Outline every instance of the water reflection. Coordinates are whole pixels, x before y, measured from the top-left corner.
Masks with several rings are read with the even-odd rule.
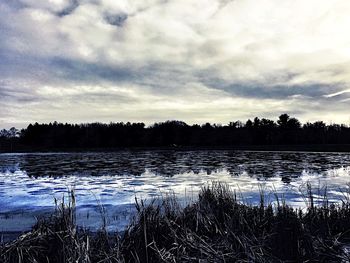
[[[30,154],[0,155],[0,171],[14,172],[18,170],[25,171],[28,176],[35,178],[45,176],[56,177],[77,175],[98,176],[103,176],[107,175],[116,176],[141,176],[145,171],[149,171],[157,175],[170,177],[176,174],[188,173],[192,172],[196,174],[203,172],[210,174],[221,169],[226,169],[230,175],[239,175],[244,171],[249,175],[266,178],[276,176],[281,177],[284,182],[289,183],[291,179],[301,175],[304,170],[314,173],[321,173],[328,170],[350,165],[350,155],[342,153],[269,152],[216,151],[121,151],[109,153]]]
[[[245,152],[223,151],[159,151],[155,152],[143,151],[122,151],[114,153],[8,154],[0,154],[0,225],[4,231],[28,228],[33,222],[33,216],[53,205],[53,197],[59,198],[66,193],[68,188],[75,188],[78,206],[78,219],[80,223],[90,227],[98,227],[100,217],[98,203],[108,207],[110,226],[122,228],[128,223],[135,197],[150,198],[172,192],[185,202],[191,202],[195,197],[202,186],[213,181],[220,181],[229,184],[245,202],[255,203],[259,201],[260,189],[264,189],[267,201],[275,201],[275,194],[283,196],[289,204],[300,207],[305,205],[303,197],[308,182],[315,187],[315,193],[322,202],[322,188],[327,186],[330,201],[339,201],[348,189],[347,183],[350,182],[350,155],[345,153],[309,153],[287,152]],[[8,213],[19,217],[15,219],[7,219]]]

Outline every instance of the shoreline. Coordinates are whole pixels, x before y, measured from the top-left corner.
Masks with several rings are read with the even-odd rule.
[[[312,144],[308,145],[248,145],[226,146],[172,146],[150,147],[129,147],[107,148],[28,148],[23,148],[10,150],[6,149],[0,149],[0,153],[60,153],[64,152],[68,153],[81,152],[108,152],[131,151],[182,151],[221,151],[219,150],[228,151],[239,151],[284,152],[309,152],[350,153],[350,144]]]

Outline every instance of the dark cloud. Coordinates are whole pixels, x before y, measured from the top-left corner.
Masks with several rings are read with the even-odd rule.
[[[75,11],[73,10],[76,10],[79,6],[79,1],[77,0],[70,0],[69,3],[69,5],[62,10],[57,12],[56,13],[57,16],[61,17],[69,15]]]
[[[69,100],[76,103],[82,103],[80,104],[91,103],[97,103],[95,104],[103,103],[108,105],[109,104],[116,104],[120,103],[124,104],[125,103],[129,104],[133,103],[137,103],[139,100],[135,98],[132,98],[129,96],[118,93],[114,93],[110,90],[106,91],[102,91],[96,92],[85,92],[82,94],[73,95],[69,95],[65,97],[65,100]]]
[[[0,8],[2,4],[3,5],[4,5],[11,9],[16,10],[28,7],[28,5],[19,0],[9,0],[7,1],[8,0],[4,1],[0,4]]]
[[[297,96],[309,98],[320,98],[324,95],[339,89],[339,87],[319,84],[301,85],[280,85],[272,86],[261,84],[255,83],[251,84],[245,83],[247,84],[232,84],[225,87],[223,89],[237,96],[251,98],[260,98],[264,99],[268,98],[273,99],[286,99],[289,97]]]
[[[29,89],[24,87],[10,86],[9,86],[4,83],[0,83],[0,103],[6,102],[9,103],[14,102],[25,103],[29,103],[41,100],[41,98],[39,98]]]
[[[27,54],[18,53],[10,51],[6,49],[0,49],[0,79],[5,80],[9,80],[19,83],[17,89],[23,87],[24,83],[33,82],[42,84],[50,81],[54,82],[55,80],[54,74],[51,73],[56,70],[50,67],[47,59],[40,58]]]
[[[133,85],[134,84],[143,86],[147,86],[157,92],[157,93],[176,94],[177,90],[182,88],[186,83],[198,81],[197,80],[190,67],[183,65],[177,65],[162,63],[148,63],[144,65],[140,65],[132,63],[131,62],[124,65],[109,65],[101,61],[100,63],[89,63],[85,61],[59,58],[54,58],[47,62],[48,68],[55,78],[62,79],[69,82],[73,82],[83,84],[98,84],[102,82],[108,82],[113,84],[124,83]]]
[[[118,14],[107,14],[105,15],[105,19],[108,24],[120,27],[122,27],[128,18],[128,15],[125,13],[122,13]]]
[[[276,77],[271,77],[267,78],[263,81],[248,81],[250,80],[243,81],[237,80],[233,82],[215,77],[215,75],[205,72],[198,72],[198,79],[205,85],[219,90],[223,90],[235,96],[247,98],[276,99],[286,99],[290,97],[297,96],[308,99],[312,99],[323,98],[324,95],[336,92],[342,90],[344,86],[344,83],[340,83],[324,84],[316,80],[312,83],[298,84],[289,84],[295,79],[304,74],[290,73],[276,73]],[[338,71],[334,68],[334,75]]]
[[[54,58],[48,62],[53,69],[54,74],[59,77],[64,79],[79,82],[94,83],[103,80],[114,82],[120,82],[131,81],[136,78],[140,77],[137,71],[131,67],[125,66],[109,66],[102,63],[90,63],[82,61],[59,58]],[[143,72],[138,72],[141,74],[146,74]]]
[[[87,85],[91,84],[95,85],[105,81],[114,84],[127,83],[147,86],[159,94],[173,94],[174,96],[190,82],[201,83],[207,87],[223,91],[232,96],[246,98],[275,99],[279,100],[287,99],[294,96],[298,96],[305,99],[314,99],[325,100],[324,95],[334,93],[342,90],[342,84],[327,85],[323,84],[295,85],[270,85],[276,81],[271,80],[265,82],[236,82],[230,83],[222,79],[213,77],[209,74],[205,75],[201,72],[193,69],[185,65],[176,65],[161,63],[151,63],[141,66],[131,64],[121,65],[109,65],[103,62],[95,63],[89,63],[85,61],[56,57],[49,59],[38,58],[32,56],[1,52],[0,48],[0,58],[3,63],[0,63],[0,76],[5,77],[13,77],[19,79],[36,79],[43,84],[66,85],[78,84]],[[342,94],[344,95],[327,98],[329,102],[347,98],[349,94]],[[25,96],[20,98],[24,100],[33,100],[36,98]],[[6,89],[6,96],[10,96],[8,89]],[[296,77],[296,75],[289,75],[290,79]],[[16,96],[16,92],[12,92],[12,97]],[[5,97],[5,93],[0,94]]]

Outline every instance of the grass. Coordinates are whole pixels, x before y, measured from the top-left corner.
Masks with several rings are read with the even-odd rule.
[[[243,204],[237,200],[236,194],[226,184],[213,183],[202,188],[197,201],[182,208],[173,195],[147,203],[136,200],[137,215],[123,235],[111,234],[103,228],[97,233],[91,233],[87,230],[77,228],[75,221],[75,203],[74,192],[72,192],[69,200],[58,205],[55,213],[49,218],[39,220],[30,232],[11,242],[1,245],[0,250],[0,261],[5,263],[16,262],[145,262],[310,262],[348,262],[350,258],[344,249],[345,245],[350,243],[350,203],[346,197],[339,205],[328,202],[325,190],[324,203],[315,206],[311,186],[307,187],[307,198],[308,208],[303,210],[290,208],[283,200],[276,200],[275,204],[266,204],[262,192],[260,205],[255,206]]]

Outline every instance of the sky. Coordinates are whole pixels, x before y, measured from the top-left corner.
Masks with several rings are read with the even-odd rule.
[[[182,120],[188,123],[226,123],[236,120],[245,120],[256,116],[274,119],[285,112],[304,121],[321,121],[350,124],[350,0],[136,0],[0,0],[0,128],[24,127],[30,123],[59,121],[72,123],[129,121],[150,123],[168,120]]]

